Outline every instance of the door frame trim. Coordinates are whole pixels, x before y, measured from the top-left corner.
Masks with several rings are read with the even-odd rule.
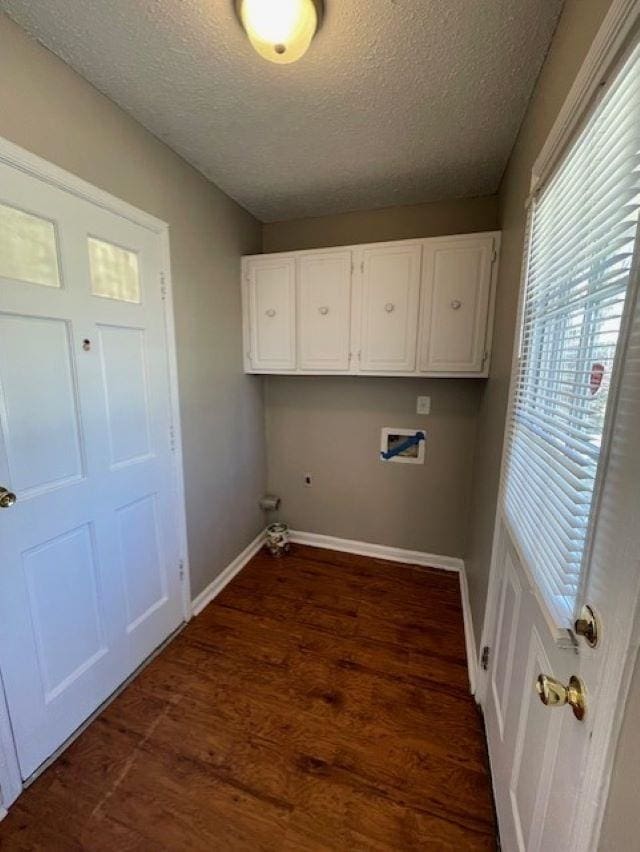
[[[192,615],[189,562],[187,539],[185,494],[175,327],[170,251],[169,226],[166,222],[93,185],[71,173],[5,139],[0,136],[0,162],[102,208],[150,231],[159,237],[162,259],[164,294],[163,304],[167,347],[167,363],[170,391],[171,422],[173,441],[172,457],[174,476],[173,487],[177,515],[180,565],[175,566],[175,571],[181,571],[182,604],[184,621],[188,621]],[[23,787],[0,671],[0,817],[22,791]]]
[[[549,134],[534,163],[531,176],[531,193],[527,202],[527,212],[507,407],[504,424],[508,424],[511,416],[513,395],[528,262],[529,217],[532,197],[541,187],[581,124],[603,79],[615,68],[632,35],[637,41],[640,22],[640,0],[613,0]],[[609,734],[599,739],[590,750],[586,763],[584,778],[600,777],[601,782],[596,796],[584,797],[575,814],[580,830],[573,849],[594,848],[600,833],[608,797],[610,779],[623,716],[620,700],[627,695],[640,639],[640,624],[629,629],[612,631],[607,659],[616,658],[616,676],[608,681],[618,680],[618,690],[614,693],[608,692],[599,704],[600,724],[608,728]],[[503,440],[490,565],[489,582],[480,644],[481,648],[491,643],[494,630],[498,604],[497,592],[500,579],[500,528],[505,522],[501,506],[503,498],[507,443]],[[482,707],[486,703],[489,680],[488,674],[477,664],[477,701]],[[639,596],[634,603],[636,617],[640,609],[640,588]],[[622,372],[618,369],[617,383]]]

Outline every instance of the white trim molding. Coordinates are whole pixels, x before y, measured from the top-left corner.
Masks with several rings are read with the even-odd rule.
[[[478,664],[477,648],[473,626],[472,613],[469,596],[466,568],[464,562],[459,572],[460,590],[464,624],[464,630],[468,672],[471,693],[475,698],[476,691]]]
[[[105,209],[157,233],[167,230],[168,224],[154,216],[131,205],[119,198],[87,182],[75,175],[1,137],[0,138],[0,161],[29,175]]]
[[[423,552],[347,539],[307,532],[290,530],[290,540],[294,543],[304,544],[315,547],[339,551],[397,562],[458,572],[465,569],[462,558],[443,556]]]
[[[531,193],[536,192],[554,169],[559,158],[582,122],[590,104],[597,91],[604,86],[620,52],[640,19],[640,0],[613,0],[593,43],[544,144],[533,166],[531,184]]]
[[[471,693],[475,694],[477,678],[477,654],[468,589],[465,565],[463,560],[459,558],[439,555],[418,551],[306,532],[291,530],[290,535],[291,542],[326,549],[376,558],[399,563],[409,566],[428,567],[457,573],[459,577],[461,600],[463,614],[465,642],[470,688]]]
[[[220,593],[264,545],[265,541],[265,531],[263,530],[256,537],[231,563],[224,568],[204,590],[195,597],[192,603],[192,615],[196,616]]]

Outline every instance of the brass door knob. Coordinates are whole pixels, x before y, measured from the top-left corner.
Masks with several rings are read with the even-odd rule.
[[[591,648],[595,648],[598,643],[599,635],[599,624],[593,609],[588,605],[585,604],[581,609],[580,616],[574,623],[574,630],[577,635],[583,637],[587,643]]]
[[[536,680],[536,689],[542,703],[546,706],[563,706],[567,704],[571,706],[574,716],[580,721],[584,718],[586,711],[585,690],[583,682],[576,676],[571,676],[568,687],[554,678],[541,673]]]
[[[16,495],[12,492],[8,490],[3,487],[0,487],[0,509],[6,509],[12,507],[16,503],[17,499]]]

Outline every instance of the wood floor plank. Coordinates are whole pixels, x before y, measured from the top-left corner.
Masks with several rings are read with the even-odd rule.
[[[494,818],[482,723],[468,689],[462,615],[456,574],[297,545],[283,560],[261,552],[198,618],[194,619],[38,780],[23,794],[0,826],[0,849],[5,850],[307,850],[495,850]]]

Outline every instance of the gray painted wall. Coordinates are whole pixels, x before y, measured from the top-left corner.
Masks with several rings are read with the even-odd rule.
[[[267,382],[267,433],[269,490],[284,498],[280,516],[294,529],[451,556],[463,556],[468,514],[473,455],[481,381],[437,379],[269,376]],[[380,462],[380,429],[384,427],[426,427],[428,436],[424,466]],[[431,395],[433,413],[424,417],[416,414],[416,395]],[[305,487],[304,474],[312,475],[312,487]]]
[[[502,183],[500,194],[500,218],[503,235],[496,305],[494,341],[491,371],[480,405],[475,461],[469,540],[466,556],[470,598],[476,635],[479,644],[486,598],[503,438],[522,259],[525,222],[525,203],[529,190],[532,166],[551,128],[610,4],[610,0],[567,0]]]
[[[484,381],[341,377],[271,377],[267,378],[266,404],[269,490],[284,498],[280,516],[295,529],[451,556],[464,554],[478,409]],[[265,225],[263,230],[265,251],[286,250],[489,230],[498,227],[495,196],[331,216]],[[380,429],[385,426],[411,428],[423,424],[429,433],[425,467],[380,463],[379,458]],[[415,414],[417,395],[431,395],[433,412],[426,417]],[[304,473],[312,473],[313,487],[304,487]]]
[[[264,523],[256,504],[266,481],[262,382],[242,373],[241,342],[240,255],[261,250],[261,226],[252,217],[55,56],[37,44],[4,15],[0,15],[0,135],[169,223],[170,231],[185,464],[187,517],[193,594],[197,594],[250,542]]]
[[[309,218],[276,223],[263,224],[263,252],[287,251],[371,242],[441,236],[497,229],[499,220],[498,196],[493,196],[444,201],[353,212],[329,216]]]

